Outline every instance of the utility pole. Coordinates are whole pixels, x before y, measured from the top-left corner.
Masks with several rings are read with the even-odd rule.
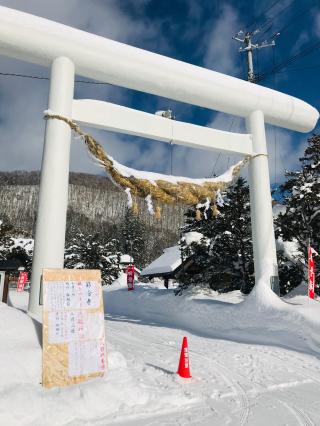
[[[250,193],[251,215],[252,233],[254,256],[255,284],[257,284],[264,277],[266,268],[269,268],[270,288],[278,295],[280,295],[278,272],[276,249],[274,233],[272,207],[267,149],[264,116],[260,110],[255,110],[246,119],[246,124],[247,132],[252,135],[253,149],[258,155],[250,159],[248,168],[249,170],[249,187]],[[255,78],[253,62],[253,50],[275,46],[275,40],[269,42],[265,40],[260,44],[252,42],[253,37],[261,31],[257,28],[255,31],[249,32],[240,31],[232,38],[245,45],[239,49],[240,53],[246,52],[248,69],[247,74],[247,80],[252,83],[255,83]],[[277,37],[280,33],[275,34]]]
[[[250,82],[255,83],[255,78],[253,62],[253,50],[260,49],[268,47],[275,47],[275,39],[270,42],[266,40],[260,44],[252,42],[253,37],[260,32],[260,29],[256,29],[255,31],[245,33],[241,30],[234,36],[232,38],[237,41],[244,44],[244,47],[240,47],[239,50],[240,53],[247,52],[247,67],[248,65],[247,80]],[[277,37],[280,33],[275,34]]]

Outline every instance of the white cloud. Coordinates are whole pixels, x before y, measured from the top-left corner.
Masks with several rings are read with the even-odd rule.
[[[47,107],[49,82],[44,80],[34,80],[0,76],[0,170],[30,169],[40,169],[41,163],[44,132],[44,122],[42,118],[42,113]],[[16,0],[0,0],[1,6],[6,6],[24,11],[107,37],[132,44],[137,44],[159,38],[157,27],[142,19],[135,21],[120,8],[119,3],[115,0],[100,1],[96,0],[87,1],[83,0],[57,0],[53,1],[45,0],[30,0],[23,2]],[[127,100],[126,90],[116,88],[112,86],[76,85],[76,97],[110,100],[114,102],[123,103]],[[25,74],[48,76],[48,70],[28,63],[1,57],[1,71]],[[88,162],[85,151],[73,142],[70,169],[98,173],[97,168]],[[120,135],[109,135],[114,147],[118,147],[114,154],[118,152],[123,161],[130,161],[133,148],[127,147],[123,150],[123,143]],[[136,2],[136,6],[143,7],[147,1],[141,0]],[[137,157],[139,152],[134,152]]]
[[[291,53],[294,54],[305,44],[310,40],[310,37],[307,31],[302,31],[294,44],[291,49]]]
[[[237,74],[240,69],[237,64],[238,60],[237,56],[240,54],[237,51],[238,47],[238,43],[232,39],[232,36],[238,32],[241,28],[241,24],[236,10],[227,4],[223,4],[219,18],[212,24],[213,29],[207,36],[204,41],[206,43],[207,49],[204,58],[204,67],[228,74],[233,75]]]
[[[317,36],[320,37],[320,10],[318,10],[316,14],[315,12],[314,19],[314,31]]]

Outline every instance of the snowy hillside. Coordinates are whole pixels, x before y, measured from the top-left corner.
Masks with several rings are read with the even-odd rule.
[[[41,386],[41,329],[39,323],[25,314],[28,293],[10,292],[10,301],[15,308],[0,304],[0,320],[5,325],[0,332],[0,373],[1,377],[0,420],[1,425],[123,425],[245,425],[315,425],[320,423],[317,401],[320,389],[320,340],[319,336],[320,304],[299,294],[281,301],[261,285],[252,295],[245,298],[238,292],[221,295],[189,294],[173,297],[173,289],[167,290],[159,286],[139,284],[134,292],[128,292],[122,279],[104,290],[108,361],[108,371],[104,378],[62,389],[43,390]],[[192,379],[182,379],[176,374],[183,335],[188,337]]]

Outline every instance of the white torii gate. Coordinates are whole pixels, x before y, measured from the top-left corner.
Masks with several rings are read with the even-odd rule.
[[[55,113],[69,117],[78,122],[92,126],[167,142],[200,148],[210,149],[252,156],[249,163],[249,179],[255,274],[256,283],[262,276],[265,261],[274,265],[269,277],[277,277],[277,267],[265,130],[265,122],[285,128],[302,132],[310,132],[315,126],[320,115],[316,109],[297,98],[232,77],[133,47],[12,9],[0,7],[0,54],[46,66],[52,68],[48,109]],[[30,314],[41,314],[39,300],[42,268],[63,268],[68,188],[71,130],[67,124],[58,120],[49,120],[46,125],[40,184],[38,211],[32,272],[32,282],[29,309]],[[156,116],[105,102],[90,100],[74,100],[74,73],[96,80],[149,93],[235,115],[245,118],[248,134],[241,135],[169,120]]]

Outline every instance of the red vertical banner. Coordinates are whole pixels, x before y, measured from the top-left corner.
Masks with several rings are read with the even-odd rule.
[[[308,251],[308,296],[312,299],[314,299],[315,293],[315,269],[313,257],[313,252],[311,247],[309,244]]]
[[[19,275],[17,287],[17,292],[22,292],[24,289],[24,287],[28,279],[28,273],[26,272],[20,272]]]
[[[129,265],[127,268],[126,272],[127,276],[127,281],[128,291],[130,291],[134,290],[134,275],[135,268],[134,270],[134,265]]]

